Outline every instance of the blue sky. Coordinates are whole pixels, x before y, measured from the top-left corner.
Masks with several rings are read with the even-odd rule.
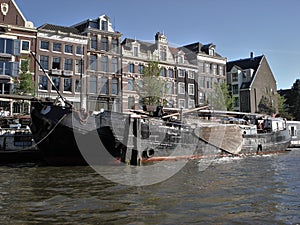
[[[72,25],[87,19],[93,19],[103,14],[108,15],[114,24],[115,29],[123,34],[123,38],[135,38],[146,41],[153,41],[155,33],[159,31],[164,33],[167,37],[169,42],[175,45],[183,45],[195,42],[200,42],[204,44],[215,43],[217,52],[230,61],[249,57],[251,50],[255,56],[265,54],[277,82],[278,89],[290,88],[296,80],[300,78],[300,0],[253,0],[249,1],[239,0],[186,0],[182,1],[168,0],[153,0],[149,1],[137,0],[129,0],[125,1],[119,0],[53,0],[49,1],[41,0],[15,0],[26,19],[33,22],[36,27],[48,23],[66,26]]]

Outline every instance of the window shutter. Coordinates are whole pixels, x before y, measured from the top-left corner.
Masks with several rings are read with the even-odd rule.
[[[10,72],[10,75],[13,77],[18,77],[19,73],[19,62],[10,62],[10,67],[11,65],[10,70],[11,68]]]
[[[21,44],[20,40],[14,40],[14,47],[13,52],[14,50],[13,55],[18,56],[20,55],[20,44]]]

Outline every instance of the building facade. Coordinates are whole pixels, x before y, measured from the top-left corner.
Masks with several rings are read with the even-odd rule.
[[[31,56],[30,51],[35,51],[36,39],[36,35],[37,31],[32,22],[26,20],[26,19],[13,0],[1,0],[0,25],[0,94],[22,94],[20,93],[15,93],[15,86],[18,85],[18,79],[21,65],[27,61],[28,65],[28,73],[34,74],[34,61]],[[29,112],[29,105],[28,103],[24,109],[24,104],[13,100],[2,98],[4,99],[0,99],[0,106],[2,110],[8,111],[11,113],[21,113],[21,103],[22,105],[22,112]]]
[[[36,55],[41,67],[36,62],[36,81],[37,91],[36,95],[39,97],[49,97],[54,99],[58,96],[57,91],[59,91],[67,100],[72,102],[79,107],[81,102],[80,96],[81,88],[84,92],[84,83],[82,80],[83,74],[85,74],[85,69],[84,65],[86,60],[87,38],[79,33],[77,29],[61,26],[49,24],[45,24],[38,28]],[[44,71],[45,71],[49,76],[48,78]],[[82,106],[85,107],[84,102]]]
[[[191,63],[185,55],[185,53],[178,48],[173,47],[168,44],[167,37],[163,34],[157,31],[154,42],[148,42],[126,38],[122,43],[122,49],[123,87],[123,108],[125,112],[131,109],[142,109],[141,99],[135,89],[135,85],[139,83],[139,80],[143,79],[143,68],[151,61],[158,62],[160,70],[160,78],[163,78],[166,84],[166,91],[163,93],[167,96],[162,96],[167,102],[165,107],[176,108],[191,108],[195,106],[195,81],[198,70],[197,65]]]
[[[226,81],[226,66],[227,58],[223,57],[216,52],[216,45],[212,44],[212,43],[204,45],[198,42],[195,43],[190,44],[183,47],[183,49],[186,53],[189,59],[195,61],[198,66],[198,70],[197,83],[197,90],[195,98],[196,98],[196,104],[200,106],[202,105],[211,104],[211,97],[215,91],[215,85],[227,82]]]
[[[229,90],[231,94],[234,99],[234,110],[236,111],[254,113],[260,112],[259,105],[263,98],[267,99],[275,110],[277,113],[277,90],[276,81],[269,65],[265,56],[265,55],[254,57],[252,52],[249,58],[233,61],[227,62],[227,82],[229,86]]]
[[[121,82],[122,78],[121,65],[121,38],[122,34],[120,32],[114,31],[113,26],[109,17],[105,15],[103,15],[95,19],[88,19],[72,26],[72,28],[77,29],[80,33],[88,38],[86,58],[86,71],[85,75],[87,84],[87,101],[89,109],[98,111],[102,109],[114,111],[118,112],[122,111],[122,101]]]

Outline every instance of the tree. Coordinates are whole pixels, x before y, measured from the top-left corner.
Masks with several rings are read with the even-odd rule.
[[[19,76],[14,82],[18,84],[15,87],[15,93],[18,94],[34,94],[34,85],[32,77],[32,75],[29,71],[29,60],[23,60],[22,62],[20,71]]]
[[[220,83],[214,83],[213,87],[213,91],[214,92],[210,93],[210,105],[216,110],[229,110],[229,111],[233,110],[233,99],[230,95],[226,83],[222,82]]]
[[[276,111],[273,105],[272,104],[271,100],[265,96],[262,96],[262,97],[259,103],[258,108],[259,113],[262,113],[270,115],[274,114]]]
[[[277,100],[278,106],[278,112],[280,116],[285,118],[289,120],[293,119],[293,117],[289,112],[289,108],[287,104],[286,103],[287,99],[279,94],[277,94],[278,102]]]
[[[293,115],[295,119],[296,120],[300,121],[300,79],[297,79],[293,85],[291,89],[291,98],[289,102],[290,102],[290,111]]]
[[[158,62],[150,61],[149,61],[147,65],[143,68],[143,77],[140,81],[140,82],[136,84],[136,90],[140,98],[142,104],[145,105],[157,106],[160,105],[166,105],[167,101],[166,98],[167,92],[168,94],[167,82],[164,78],[160,76],[161,72],[161,69]]]

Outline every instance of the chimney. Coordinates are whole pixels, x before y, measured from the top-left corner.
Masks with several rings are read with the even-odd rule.
[[[253,59],[254,55],[254,53],[252,52],[250,52],[250,58]]]

